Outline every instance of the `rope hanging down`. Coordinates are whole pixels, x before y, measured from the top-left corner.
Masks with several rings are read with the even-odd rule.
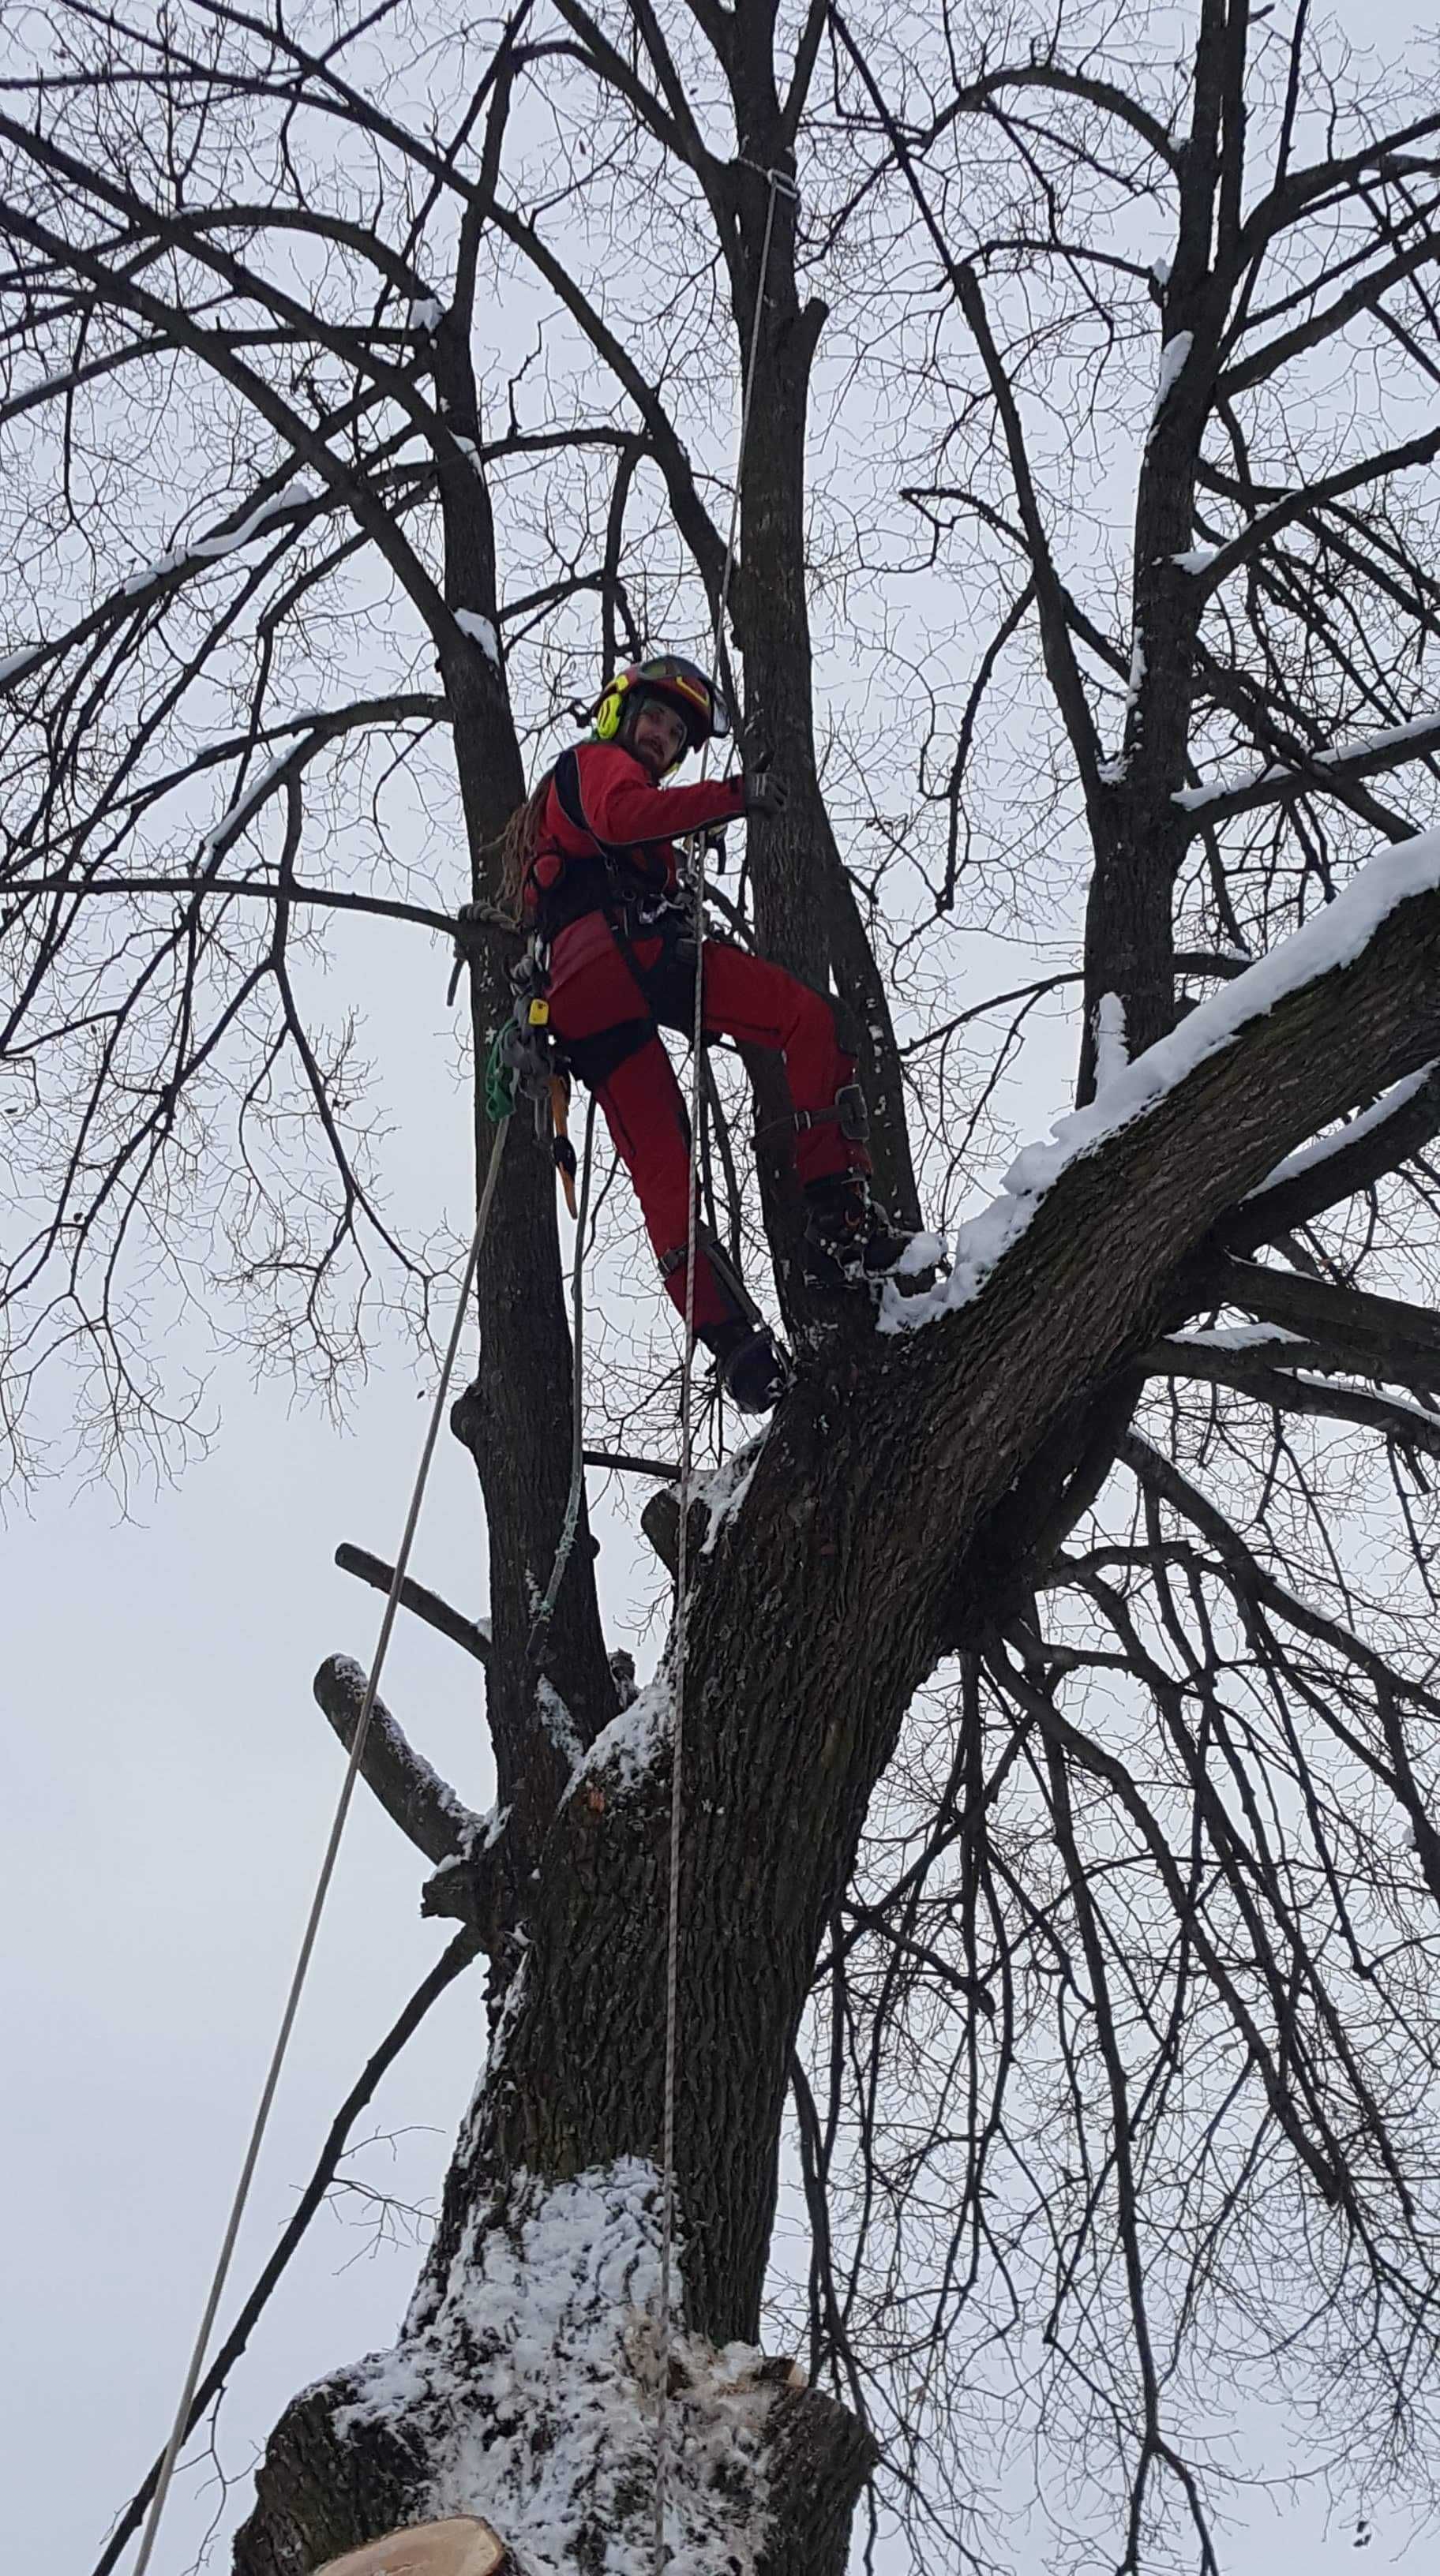
[[[592,1090],[587,1112],[572,1275],[572,1440],[571,1475],[559,1544],[546,1590],[533,1621],[526,1656],[533,1667],[541,1663],[554,1611],[577,1531],[584,1480],[583,1426],[583,1272],[592,1170],[596,1097]]]
[[[673,1652],[674,1692],[665,1979],[665,2050],[662,2152],[663,2173],[654,2512],[654,2576],[663,2576],[667,2558],[664,2528],[669,2479],[669,2394],[675,2186],[674,2163],[675,2101],[678,2043],[678,1960],[689,1555],[688,1535],[693,1456],[694,1303],[697,1247],[697,1183],[705,1102],[702,1077],[703,1029],[704,842],[698,836],[692,847],[691,872],[695,957],[693,1003],[684,1339],[681,1379],[681,1441],[676,1613]],[[794,180],[773,168],[765,173],[769,194],[742,401],[741,421],[722,581],[714,622],[713,662],[718,682],[724,645],[724,630],[738,547],[739,516],[778,198],[798,199]],[[709,739],[702,752],[702,777],[708,764]]]
[[[496,1188],[512,1102],[503,1089],[487,1084],[487,1105],[497,1122],[461,1290],[380,1628],[373,1663],[364,1692],[344,1778],[271,2059],[249,2139],[222,2244],[132,2576],[145,2576],[157,2537],[267,2127],[333,1875],[384,1666]]]

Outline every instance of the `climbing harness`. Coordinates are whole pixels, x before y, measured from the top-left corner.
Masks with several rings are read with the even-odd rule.
[[[486,1071],[486,1104],[496,1128],[455,1314],[381,1623],[373,1663],[365,1686],[346,1770],[282,2017],[169,2441],[164,2453],[133,2576],[146,2576],[180,2452],[188,2435],[189,2418],[299,2006],[360,1767],[453,1373],[463,1327],[487,1230],[516,1091],[493,1045]]]
[[[692,1381],[695,1344],[694,1309],[697,1256],[697,1182],[703,1114],[703,959],[705,844],[702,836],[692,848],[691,883],[695,940],[684,1339],[681,1379],[681,1435],[676,1610],[673,1654],[674,1692],[665,1975],[665,2059],[663,2084],[662,2189],[653,2542],[654,2576],[663,2576],[667,2557],[664,2527],[670,2468],[669,2395],[675,2196],[675,2100],[678,2042],[678,1963],[689,1554],[688,1537],[693,1461]],[[718,672],[724,650],[724,627],[737,553],[740,504],[759,358],[760,339],[778,199],[797,200],[799,191],[789,174],[773,168],[766,172],[769,194],[744,387],[736,467],[723,572],[714,625],[714,660]],[[708,760],[708,740],[702,750],[702,776]]]

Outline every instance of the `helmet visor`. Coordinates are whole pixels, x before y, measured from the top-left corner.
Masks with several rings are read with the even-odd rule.
[[[682,712],[693,743],[699,744],[711,735],[724,738],[732,731],[729,710],[718,688],[697,665],[681,656],[664,656],[641,665],[635,675],[636,684],[666,698]]]

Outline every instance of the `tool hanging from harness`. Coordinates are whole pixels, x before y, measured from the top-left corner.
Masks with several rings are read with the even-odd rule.
[[[485,1082],[487,1114],[495,1124],[522,1095],[532,1102],[537,1140],[550,1136],[552,1157],[572,1221],[578,1216],[575,1189],[577,1158],[567,1130],[571,1087],[568,1065],[551,1028],[543,965],[533,943],[510,974],[516,998],[512,1015],[493,1036]]]

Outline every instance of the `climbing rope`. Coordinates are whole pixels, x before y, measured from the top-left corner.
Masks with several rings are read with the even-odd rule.
[[[592,1167],[596,1096],[591,1091],[587,1112],[572,1275],[572,1436],[571,1475],[560,1540],[547,1587],[532,1624],[526,1651],[531,1665],[540,1664],[562,1582],[576,1534],[584,1485],[583,1429],[583,1273]]]
[[[493,1049],[487,1073],[487,1107],[497,1123],[457,1307],[380,1628],[372,1667],[364,1690],[346,1770],[276,2040],[174,2422],[132,2576],[146,2576],[185,2433],[269,2119],[335,1867],[379,1687],[496,1188],[514,1095],[504,1084]]]
[[[677,1597],[673,1653],[674,1690],[665,1977],[665,2049],[662,2146],[662,2195],[654,2513],[654,2576],[663,2576],[667,2560],[664,2529],[669,2479],[669,2394],[675,2187],[674,2161],[675,2099],[678,2047],[678,1972],[686,1657],[688,1629],[689,1513],[693,1463],[694,1304],[697,1246],[697,1183],[705,1102],[703,1086],[703,1033],[704,843],[698,836],[692,848],[691,880],[695,954],[693,1001],[687,1237],[681,1399]],[[717,682],[724,648],[724,628],[737,554],[740,504],[758,367],[760,339],[778,198],[799,196],[792,178],[773,168],[766,172],[769,194],[743,395],[737,458],[722,579],[714,622],[713,657]],[[702,754],[702,778],[708,765],[709,739]]]

